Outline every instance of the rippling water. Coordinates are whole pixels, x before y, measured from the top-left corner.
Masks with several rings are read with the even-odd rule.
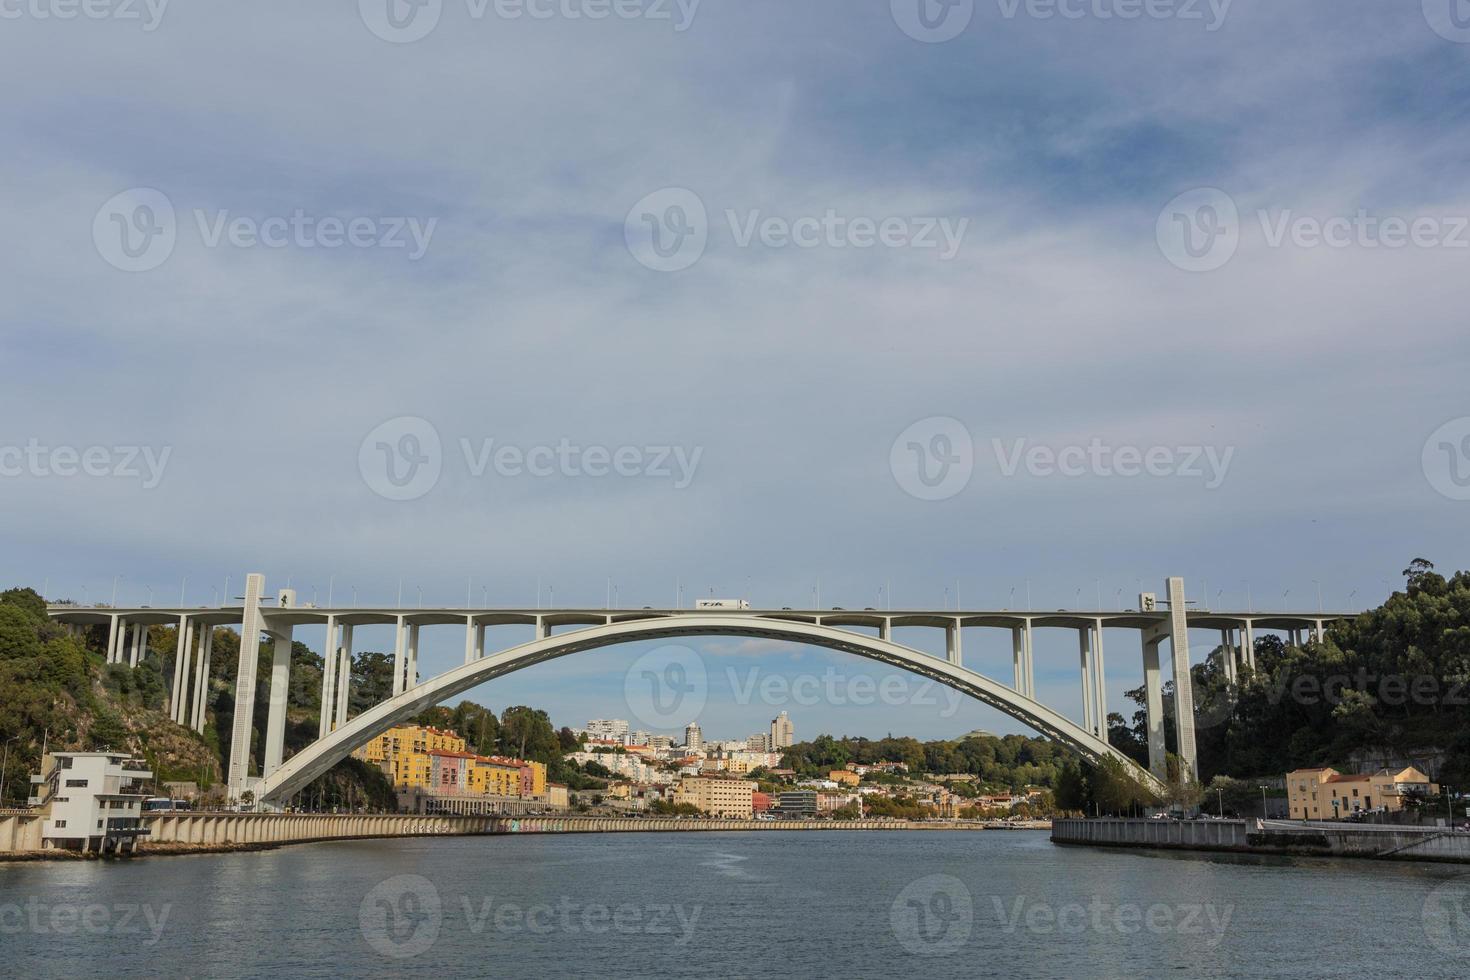
[[[1470,976],[1470,885],[1458,867],[1128,853],[1053,846],[1043,833],[842,833],[694,833],[426,839],[315,844],[263,852],[115,862],[0,864],[0,962],[9,976],[451,976],[940,977],[1335,976]]]

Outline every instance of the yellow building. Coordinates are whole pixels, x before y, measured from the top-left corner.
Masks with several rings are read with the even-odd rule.
[[[485,757],[481,756],[476,758],[475,763],[469,774],[470,793],[485,795],[518,796],[521,778],[519,768],[510,760],[494,757]]]
[[[703,812],[717,816],[750,819],[754,816],[753,795],[756,783],[748,780],[721,778],[703,775],[684,777],[675,789],[674,802],[692,804]]]
[[[842,770],[833,770],[829,772],[829,779],[836,782],[841,785],[856,786],[861,782],[861,777],[854,771],[844,769]]]
[[[373,739],[353,752],[353,757],[379,766],[397,788],[430,788],[432,780],[432,751],[465,752],[466,741],[455,732],[426,726],[410,725],[394,727]]]
[[[1384,769],[1368,774],[1343,774],[1330,767],[1294,770],[1286,775],[1289,814],[1292,819],[1315,820],[1341,819],[1356,813],[1377,810],[1395,811],[1403,809],[1405,798],[1438,793],[1438,788],[1423,772],[1413,767],[1396,770]]]
[[[517,797],[544,796],[547,791],[547,768],[544,763],[499,757],[485,757],[467,753],[466,740],[455,732],[426,726],[409,725],[392,728],[353,752],[354,757],[378,766],[399,790],[418,788],[440,792],[444,766],[440,765],[441,779],[435,780],[434,753],[447,753],[464,757],[462,767],[456,770],[456,782],[462,785],[461,793]]]

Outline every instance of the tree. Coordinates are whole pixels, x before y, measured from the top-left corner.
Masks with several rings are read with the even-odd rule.
[[[561,742],[546,712],[525,706],[516,706],[505,708],[500,721],[500,744],[503,752],[517,758],[549,763],[562,757]]]
[[[1434,564],[1423,558],[1415,558],[1410,562],[1409,567],[1403,570],[1401,574],[1406,578],[1406,587],[1411,591],[1417,587],[1429,573],[1433,572]]]

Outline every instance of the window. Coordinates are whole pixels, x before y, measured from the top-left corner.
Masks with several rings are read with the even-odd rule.
[[[54,821],[54,827],[57,829],[64,829],[67,825],[67,821],[64,819],[59,819]]]
[[[70,788],[73,787],[86,787],[88,783],[87,779],[84,778],[80,779],[67,779],[65,785]]]

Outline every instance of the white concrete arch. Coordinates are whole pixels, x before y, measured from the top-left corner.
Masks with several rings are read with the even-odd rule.
[[[542,638],[456,667],[377,705],[293,756],[260,781],[255,791],[259,800],[279,803],[294,795],[354,750],[391,727],[480,684],[542,662],[577,653],[625,643],[707,635],[755,637],[797,642],[843,651],[913,671],[978,699],[1094,760],[1110,756],[1125,764],[1141,782],[1157,791],[1164,788],[1155,777],[1101,739],[1051,709],[986,676],[891,641],[835,627],[763,617],[735,616],[703,616],[607,623]]]

